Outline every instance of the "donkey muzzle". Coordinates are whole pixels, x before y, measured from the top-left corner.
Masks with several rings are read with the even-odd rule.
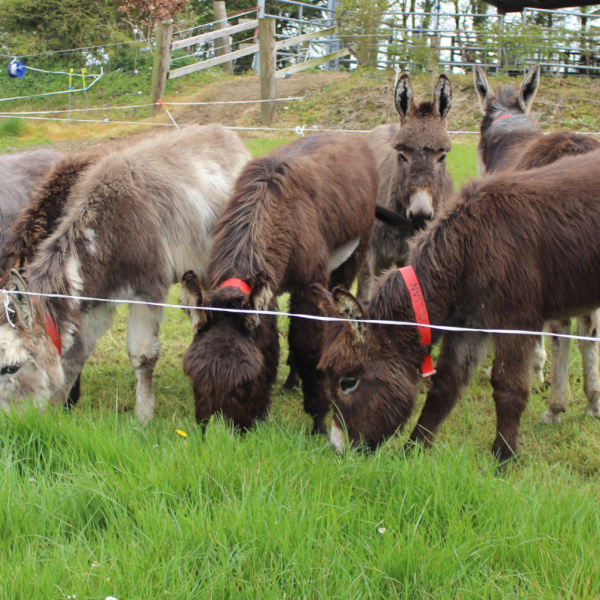
[[[434,217],[433,199],[429,191],[424,189],[419,189],[412,194],[410,200],[410,204],[407,210],[407,217],[413,221],[423,221],[430,220]]]

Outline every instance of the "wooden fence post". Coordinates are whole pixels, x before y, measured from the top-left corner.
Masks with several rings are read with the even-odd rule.
[[[275,19],[271,18],[263,18],[259,20],[259,44],[260,66],[261,100],[273,100],[277,95],[275,74],[276,68],[275,29]],[[261,107],[261,120],[264,125],[270,126],[273,119],[275,106],[275,102],[262,102]]]
[[[151,110],[151,114],[155,115],[161,111],[161,107],[155,104],[157,100],[162,99],[165,91],[167,78],[170,66],[173,25],[173,21],[166,21],[158,24],[156,35],[156,46],[155,50],[153,68],[151,90],[151,101],[154,105]]]
[[[218,29],[223,29],[228,27],[226,8],[224,0],[213,0],[213,8]],[[226,37],[216,39],[214,43],[215,45],[215,56],[221,56],[231,52],[231,46],[229,42],[229,36],[224,36]],[[233,75],[233,64],[231,60],[230,62],[223,63],[222,67],[226,73]]]

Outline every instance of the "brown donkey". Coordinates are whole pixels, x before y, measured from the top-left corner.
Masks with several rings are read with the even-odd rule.
[[[275,297],[286,291],[290,293],[291,313],[314,313],[316,309],[309,287],[314,281],[326,286],[342,283],[349,286],[363,263],[372,232],[377,190],[377,171],[374,158],[366,137],[354,134],[321,134],[304,138],[250,162],[237,181],[233,196],[217,226],[208,270],[209,292],[203,292],[192,272],[184,276],[181,299],[182,304],[204,307],[240,309],[276,309]],[[191,311],[195,337],[184,358],[184,371],[192,380],[196,405],[196,419],[203,424],[215,413],[223,414],[241,429],[247,429],[256,419],[266,416],[269,407],[271,391],[278,367],[279,344],[275,317],[207,311]],[[292,318],[289,331],[290,350],[302,381],[305,411],[313,417],[313,433],[326,433],[324,418],[331,405],[323,374],[317,370],[322,344],[322,324],[312,321]]]
[[[408,75],[404,74],[398,80],[395,90],[395,106],[400,118],[401,125],[383,125],[373,130],[368,137],[375,153],[379,171],[379,187],[377,204],[406,216],[406,221],[401,228],[391,228],[383,223],[376,222],[368,256],[360,275],[358,293],[360,298],[364,300],[368,298],[373,277],[392,266],[406,265],[409,239],[437,214],[442,205],[453,193],[452,178],[446,168],[446,155],[451,149],[452,143],[446,129],[446,118],[452,105],[452,91],[450,82],[444,74],[440,75],[431,102],[415,102],[413,92]]]
[[[480,170],[487,172],[496,172],[504,170],[525,170],[550,164],[562,157],[580,155],[600,148],[600,142],[587,136],[564,131],[543,135],[529,115],[532,104],[539,85],[540,68],[535,64],[525,76],[518,92],[511,86],[501,86],[496,93],[487,82],[484,72],[476,65],[474,71],[475,86],[484,112],[480,128],[481,134],[478,150]],[[568,405],[568,369],[571,339],[550,337],[550,344],[552,352],[551,383],[549,407],[542,417],[547,422],[559,422]],[[600,418],[600,375],[598,371],[598,342],[579,341],[582,358],[584,389],[588,402],[587,415]],[[577,317],[577,330],[579,335],[586,337],[600,337],[600,310]],[[543,371],[546,355],[543,337],[536,346],[534,366],[538,379],[543,382]],[[549,322],[548,328],[551,332],[568,335],[571,330],[571,319]]]
[[[482,329],[516,329],[536,332],[549,320],[584,313],[600,305],[600,237],[594,234],[600,226],[600,150],[578,157],[563,158],[555,164],[525,172],[493,175],[465,187],[453,205],[412,242],[409,262],[417,276],[431,324]],[[343,427],[347,430],[350,441],[374,448],[404,424],[416,404],[419,365],[428,353],[415,326],[334,322],[327,326],[320,366],[329,378],[335,408],[331,436],[332,445],[341,451],[344,446]],[[497,434],[493,446],[493,453],[503,462],[517,452],[520,417],[527,403],[532,351],[537,336],[494,333],[492,337],[495,351],[491,380],[497,418]],[[488,336],[485,332],[445,331],[436,372],[422,412],[410,440],[429,446],[488,347]],[[407,285],[399,271],[391,271],[380,281],[365,311],[354,297],[341,288],[334,289],[333,296],[315,285],[314,292],[320,300],[321,311],[331,316],[415,322],[415,314]]]
[[[248,158],[247,150],[237,135],[219,126],[208,126],[161,134],[119,151],[110,153],[93,163],[71,187],[59,215],[50,219],[55,230],[37,248],[30,260],[26,257],[22,278],[15,270],[5,284],[10,290],[8,310],[0,312],[0,408],[8,410],[30,403],[38,407],[62,403],[69,389],[93,350],[97,339],[110,327],[115,305],[99,301],[103,299],[138,300],[150,303],[164,303],[170,285],[178,280],[190,266],[205,274],[213,227],[227,201],[235,180]],[[149,304],[131,304],[127,345],[137,382],[135,414],[139,421],[146,422],[154,415],[152,377],[159,350],[158,333],[163,309]],[[45,217],[33,211],[29,229],[22,229],[35,240],[35,230]],[[33,303],[27,292],[68,295],[69,299],[40,297]],[[93,297],[93,301],[78,301],[77,296]],[[15,247],[15,259],[22,255],[18,243]]]

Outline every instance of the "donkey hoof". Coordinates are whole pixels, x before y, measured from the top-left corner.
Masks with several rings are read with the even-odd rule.
[[[492,447],[492,453],[497,463],[498,469],[502,471],[513,461],[517,459],[517,455],[515,451],[511,448],[505,444],[497,446]]]
[[[596,404],[594,405],[590,405],[587,407],[586,414],[589,417],[597,419],[600,419],[600,405]]]
[[[311,435],[322,435],[327,436],[327,430],[324,421],[324,417],[318,417],[314,418],[312,431],[311,430]]]
[[[290,373],[283,385],[283,390],[287,392],[291,392],[299,388],[299,380],[298,376],[293,373]]]
[[[136,405],[135,411],[135,415],[137,420],[140,425],[147,425],[152,419],[154,415],[154,410],[146,407],[142,408],[138,408]]]
[[[546,423],[557,424],[561,422],[562,414],[565,411],[560,411],[556,412],[550,409],[547,409],[542,416],[542,420]]]

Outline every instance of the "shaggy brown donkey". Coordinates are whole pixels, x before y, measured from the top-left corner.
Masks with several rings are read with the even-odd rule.
[[[501,86],[496,93],[487,82],[484,72],[477,65],[474,70],[475,85],[484,113],[481,125],[481,136],[478,149],[479,162],[486,172],[497,172],[503,170],[525,170],[550,164],[563,157],[580,155],[600,148],[600,142],[590,137],[565,131],[544,135],[539,130],[529,114],[539,83],[540,68],[535,64],[525,76],[518,92],[511,86]],[[548,410],[542,415],[546,422],[559,422],[568,405],[568,369],[570,350],[570,339],[551,337],[550,344],[552,352],[551,387]],[[582,358],[584,389],[588,402],[587,415],[600,418],[600,375],[598,371],[598,358],[599,346],[597,342],[579,341]],[[600,337],[600,310],[577,317],[577,334],[587,337]],[[535,352],[536,359],[534,368],[539,380],[543,382],[543,368],[546,357],[544,341],[541,337]],[[571,328],[571,319],[549,322],[548,327],[551,332],[569,335]]]
[[[457,202],[415,239],[411,247],[409,264],[414,268],[432,324],[485,329],[514,329],[537,331],[549,320],[584,313],[600,305],[600,237],[594,234],[600,226],[600,150],[578,157],[563,158],[555,164],[526,172],[494,175],[464,187]],[[343,427],[352,443],[363,440],[372,449],[406,422],[416,402],[419,366],[428,351],[423,345],[417,327],[335,322],[328,325],[320,365],[329,378],[335,408],[330,440],[339,451],[344,447]],[[493,446],[493,453],[503,462],[517,452],[520,417],[527,403],[532,351],[537,335],[492,334],[495,353],[491,380],[497,417],[497,434]],[[411,440],[429,446],[488,347],[487,333],[445,332],[431,388]],[[314,290],[326,315],[414,322],[415,314],[407,285],[398,271],[390,271],[380,282],[365,311],[354,297],[338,287],[331,296],[321,288]]]
[[[359,297],[364,300],[368,298],[373,277],[392,265],[400,266],[406,263],[409,239],[437,214],[444,202],[451,197],[453,190],[452,178],[446,168],[446,155],[451,150],[452,144],[446,129],[446,119],[452,105],[452,91],[450,82],[444,74],[440,75],[434,93],[433,101],[415,102],[412,88],[408,75],[404,74],[399,79],[395,89],[395,106],[400,118],[401,125],[383,125],[373,130],[368,137],[375,153],[379,171],[379,187],[377,204],[406,216],[406,223],[401,228],[391,228],[383,223],[376,222],[368,256],[359,278]]]
[[[342,283],[350,285],[363,262],[370,240],[374,218],[377,187],[377,171],[374,157],[365,136],[349,134],[322,134],[304,138],[248,163],[237,182],[230,203],[216,226],[208,273],[211,290],[206,294],[190,272],[184,277],[181,302],[188,305],[240,309],[276,309],[275,297],[286,291],[290,293],[291,313],[314,313],[316,309],[308,287],[315,281],[327,286]],[[204,423],[215,413],[221,413],[243,430],[268,412],[272,385],[277,371],[279,348],[275,317],[193,310],[194,339],[184,358],[184,370],[193,382],[197,422]],[[325,433],[324,418],[331,405],[323,374],[316,369],[321,354],[322,325],[314,321],[292,319],[289,331],[290,350],[302,381],[305,411],[313,417],[313,433]]]

